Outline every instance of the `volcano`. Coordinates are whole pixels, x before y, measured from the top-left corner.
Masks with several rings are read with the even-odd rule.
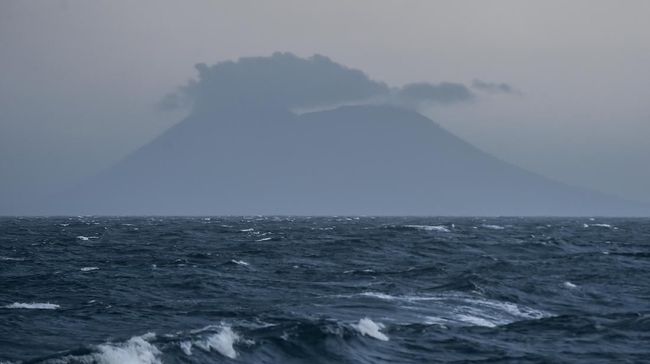
[[[111,168],[67,193],[57,201],[57,213],[123,215],[478,215],[635,215],[647,213],[644,207],[606,195],[562,184],[502,161],[480,150],[447,131],[431,120],[416,112],[390,105],[362,105],[298,114],[282,109],[259,107],[220,108],[206,112],[196,112]]]

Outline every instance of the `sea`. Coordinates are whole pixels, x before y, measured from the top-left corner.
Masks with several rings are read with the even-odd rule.
[[[196,363],[650,363],[650,219],[604,218],[314,217],[261,216],[239,217],[84,217],[0,218],[0,363],[115,364]]]

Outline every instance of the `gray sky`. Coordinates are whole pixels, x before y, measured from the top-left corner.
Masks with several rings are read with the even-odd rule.
[[[195,75],[194,65],[288,50],[303,57],[319,53],[345,65],[364,70],[370,77],[397,86],[415,82],[505,82],[521,91],[521,95],[482,95],[476,102],[433,106],[425,110],[426,114],[463,138],[502,159],[565,182],[650,202],[650,170],[647,166],[650,153],[650,89],[650,40],[650,1],[606,1],[430,1],[188,1],[5,1],[0,2],[0,200],[10,205],[26,196],[51,191],[105,168],[181,119],[184,113],[157,111],[155,105],[166,95]]]

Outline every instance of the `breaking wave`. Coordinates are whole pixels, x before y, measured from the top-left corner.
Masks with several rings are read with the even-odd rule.
[[[56,304],[48,303],[19,303],[17,302],[4,306],[5,308],[14,309],[33,309],[50,310],[54,310],[60,308],[60,305]]]

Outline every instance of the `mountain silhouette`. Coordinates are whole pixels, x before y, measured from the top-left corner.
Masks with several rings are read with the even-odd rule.
[[[383,105],[344,106],[324,111],[296,114],[284,108],[236,106],[211,109],[201,109],[109,169],[57,199],[55,213],[127,215],[243,215],[266,214],[311,215],[648,215],[646,207],[602,194],[558,183],[502,161],[478,149],[450,133],[419,113],[395,106]]]

